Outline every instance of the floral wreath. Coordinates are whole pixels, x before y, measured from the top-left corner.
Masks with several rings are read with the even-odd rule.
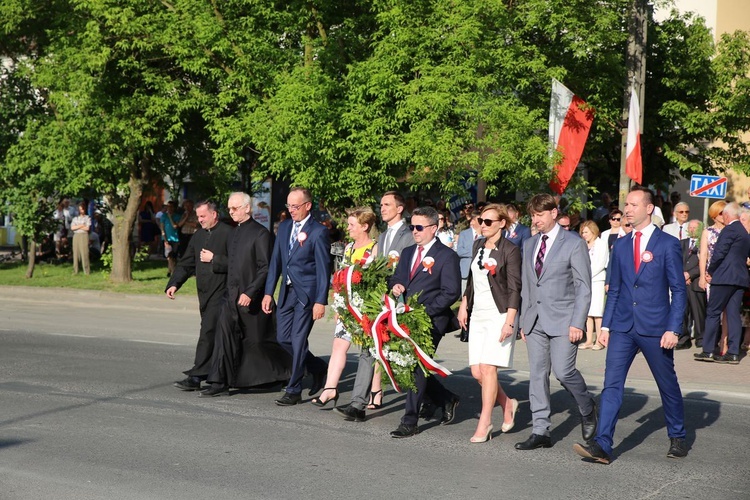
[[[431,336],[432,323],[423,305],[418,303],[418,295],[411,295],[405,303],[389,297],[388,278],[392,275],[399,256],[394,251],[387,256],[373,258],[368,256],[357,262],[334,273],[332,282],[333,294],[332,306],[344,328],[352,336],[352,342],[368,350],[381,365],[383,382],[392,385],[399,393],[407,389],[415,389],[414,368],[418,365],[426,375],[432,373],[445,377],[451,373],[432,359],[435,351]]]

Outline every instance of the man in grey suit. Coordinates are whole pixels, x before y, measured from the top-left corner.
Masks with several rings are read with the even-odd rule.
[[[389,256],[399,258],[402,251],[405,247],[414,245],[414,237],[402,216],[405,209],[405,200],[401,194],[395,191],[388,191],[382,196],[380,205],[381,217],[389,228],[379,236],[377,246],[377,255],[382,256]],[[335,412],[341,415],[348,421],[365,421],[365,409],[370,400],[369,395],[374,372],[374,359],[368,349],[363,349],[360,354],[357,372],[352,393],[351,403],[345,406],[333,408]]]
[[[577,344],[582,338],[591,299],[591,280],[590,261],[587,246],[583,239],[564,230],[555,222],[558,215],[557,203],[550,194],[538,194],[529,199],[528,210],[533,224],[540,232],[526,241],[523,248],[522,271],[522,291],[521,334],[527,345],[530,375],[529,396],[533,427],[531,436],[525,441],[516,444],[515,449],[522,450],[551,447],[550,429],[551,423],[549,377],[551,370],[563,386],[575,399],[582,417],[583,440],[589,441],[596,434],[597,420],[595,403],[580,372],[576,368]]]

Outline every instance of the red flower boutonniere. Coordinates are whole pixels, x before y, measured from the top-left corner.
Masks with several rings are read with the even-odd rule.
[[[435,263],[434,258],[427,256],[429,257],[425,257],[422,261],[422,264],[425,270],[429,272],[429,274],[432,274],[432,267],[433,267]]]
[[[485,270],[486,270],[493,276],[496,274],[497,262],[494,258],[489,258],[484,262],[483,266]]]
[[[647,263],[652,261],[653,259],[653,254],[649,251],[644,251],[641,256],[641,260],[643,263]]]
[[[302,247],[308,236],[307,235],[305,232],[300,232],[298,236],[298,240],[300,244],[301,248]]]

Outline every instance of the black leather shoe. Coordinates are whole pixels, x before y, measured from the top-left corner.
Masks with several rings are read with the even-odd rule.
[[[667,454],[667,457],[672,458],[682,458],[686,457],[688,452],[686,444],[684,439],[680,438],[670,438],[670,447]]]
[[[212,397],[227,396],[229,395],[229,391],[228,387],[224,385],[212,384],[210,387],[200,392],[199,397]]]
[[[201,382],[199,379],[197,380],[191,377],[187,377],[186,379],[179,381],[174,382],[174,386],[181,390],[186,391],[195,391],[201,389]]]
[[[366,414],[365,410],[356,408],[350,404],[345,406],[339,407],[334,407],[333,411],[342,416],[343,416],[346,421],[364,422]]]
[[[317,371],[312,374],[313,380],[308,395],[312,396],[318,392],[323,388],[327,374],[327,364],[321,370]]]
[[[736,365],[739,364],[739,356],[732,354],[726,354],[722,355],[713,355],[713,361],[717,363],[724,364],[732,364]]]
[[[440,425],[448,425],[454,420],[455,416],[456,409],[459,403],[459,398],[457,395],[453,395],[451,399],[444,405],[443,410],[443,415],[440,422]]]
[[[593,407],[591,414],[585,416],[581,416],[581,420],[582,436],[584,441],[588,442],[592,440],[596,434],[598,422],[597,411],[597,406],[594,402]]]
[[[699,353],[695,353],[694,356],[694,360],[699,361],[713,362],[714,358],[712,354],[710,353],[705,352],[701,352]]]
[[[301,400],[301,395],[287,392],[283,396],[274,402],[279,406],[292,406],[298,404]]]
[[[538,448],[548,448],[552,447],[551,437],[547,436],[540,435],[532,434],[526,441],[517,443],[515,445],[515,449],[520,450],[530,450]]]
[[[589,459],[602,464],[608,464],[611,462],[611,458],[601,447],[596,441],[592,440],[586,444],[575,444],[573,447],[574,451],[583,458]]]
[[[391,432],[390,435],[393,438],[404,438],[413,436],[419,433],[418,425],[408,425],[401,423],[396,430]]]
[[[688,341],[682,344],[679,344],[673,349],[677,350],[681,350],[688,349],[692,348],[692,342],[690,341]]]
[[[431,420],[433,417],[437,409],[437,407],[433,402],[428,400],[424,400],[419,414],[419,418],[427,420]]]

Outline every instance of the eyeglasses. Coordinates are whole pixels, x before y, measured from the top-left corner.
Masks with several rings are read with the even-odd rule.
[[[610,220],[613,221],[617,221],[617,222],[621,221],[621,217],[610,217]]]
[[[570,228],[570,224],[560,224],[561,227],[565,229],[569,229]]]
[[[469,205],[465,205],[464,208],[466,210],[470,210],[474,208],[474,205],[472,204],[467,204]]]
[[[229,213],[234,212],[246,206],[244,203],[243,205],[237,206],[236,207],[228,206],[228,211],[231,212]]]
[[[489,227],[490,226],[494,223],[496,222],[500,222],[500,220],[485,219],[481,218],[477,218],[477,221],[479,225],[485,225]]]
[[[431,224],[427,225],[409,225],[409,227],[410,231],[414,231],[415,229],[419,232],[423,231],[425,228],[433,226],[435,226],[438,224]]]
[[[679,211],[676,211],[676,213],[688,214],[691,212],[688,210],[683,210]]]
[[[443,221],[446,219],[443,217],[439,217],[438,219],[439,221]]]
[[[627,223],[623,226],[627,227],[631,227],[631,224],[629,223]]]
[[[302,207],[308,203],[312,203],[308,201],[301,204],[285,204],[285,207],[290,210],[296,211],[301,209]]]

